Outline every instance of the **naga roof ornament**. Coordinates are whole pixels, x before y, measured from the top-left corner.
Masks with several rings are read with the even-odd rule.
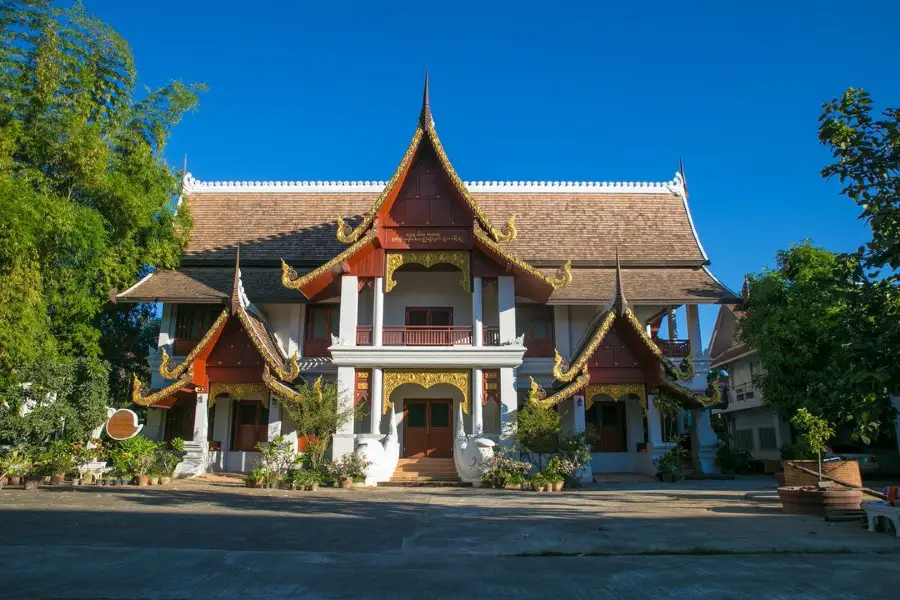
[[[453,167],[441,143],[436,131],[430,107],[428,77],[426,72],[422,106],[417,127],[409,145],[394,173],[368,212],[356,227],[349,226],[339,215],[336,219],[337,226],[336,237],[340,242],[349,244],[357,241],[374,222],[378,212],[385,202],[392,194],[398,182],[409,166],[423,138],[427,137],[441,165],[457,191],[473,213],[480,226],[493,241],[502,243],[514,240],[517,234],[514,216],[510,217],[501,229],[496,228],[471,195],[468,189]]]

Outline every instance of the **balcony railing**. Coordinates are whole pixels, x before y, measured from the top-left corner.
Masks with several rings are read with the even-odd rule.
[[[498,326],[484,326],[482,333],[482,343],[486,346],[500,346],[500,332]]]
[[[686,357],[691,353],[690,340],[670,340],[654,339],[655,343],[664,355],[670,358],[681,358]]]
[[[358,326],[357,328],[356,341],[357,346],[368,346],[373,345],[373,326]]]
[[[472,345],[472,326],[385,326],[383,333],[383,345],[388,346],[439,346]]]

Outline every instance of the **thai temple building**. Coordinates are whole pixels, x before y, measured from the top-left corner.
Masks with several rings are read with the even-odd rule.
[[[464,182],[456,172],[435,131],[426,79],[423,101],[413,137],[388,182],[203,182],[185,174],[181,200],[190,210],[194,225],[179,269],[152,273],[115,297],[116,302],[162,302],[161,334],[150,358],[152,381],[148,387],[135,380],[133,402],[148,407],[145,433],[158,439],[185,438],[188,451],[187,472],[245,471],[254,467],[254,446],[282,433],[302,452],[305,442],[281,409],[280,401],[316,379],[337,383],[341,407],[365,402],[367,417],[346,424],[333,436],[332,457],[360,449],[373,461],[367,483],[423,477],[460,479],[477,483],[476,457],[496,444],[510,444],[517,413],[527,400],[538,400],[559,410],[566,431],[596,431],[592,473],[655,473],[653,461],[671,449],[674,434],[686,436],[696,471],[711,472],[717,439],[710,426],[709,407],[718,402],[717,386],[708,384],[709,358],[703,351],[698,314],[699,304],[730,304],[741,300],[714,277],[691,218],[683,170],[664,183],[534,182]],[[685,316],[686,339],[675,339],[675,309]],[[659,336],[664,321],[669,335]]]

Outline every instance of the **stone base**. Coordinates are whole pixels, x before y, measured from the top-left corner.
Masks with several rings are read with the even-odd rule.
[[[189,441],[185,441],[184,444],[185,455],[183,461],[176,467],[175,474],[176,477],[193,477],[207,472],[208,468],[208,442]]]
[[[715,446],[701,446],[697,452],[697,456],[700,468],[700,472],[706,474],[716,474],[720,472],[718,467],[715,463],[717,447]]]

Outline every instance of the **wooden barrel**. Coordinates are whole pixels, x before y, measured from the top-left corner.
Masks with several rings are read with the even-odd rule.
[[[825,489],[807,489],[788,487],[782,487],[777,490],[782,503],[783,509],[786,513],[797,514],[824,515],[827,511],[840,510],[860,510],[860,505],[862,501],[862,494],[861,490],[843,488]]]
[[[794,467],[796,465],[801,466],[813,471],[818,471],[818,460],[796,460],[794,461],[785,461],[784,467],[785,477],[785,486],[815,486],[818,482],[817,475],[804,472]],[[862,486],[862,480],[858,461],[854,460],[823,461],[823,474],[853,485]]]

